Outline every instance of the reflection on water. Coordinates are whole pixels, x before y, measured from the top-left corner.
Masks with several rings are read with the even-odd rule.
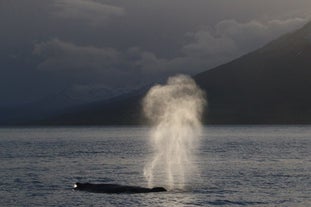
[[[191,181],[184,191],[174,191],[162,193],[131,195],[126,194],[116,195],[109,195],[72,191],[72,185],[76,182],[106,182],[133,185],[148,186],[143,174],[143,168],[147,161],[148,156],[152,153],[147,141],[148,128],[123,127],[119,128],[40,128],[0,129],[0,201],[5,206],[172,206],[301,206],[311,206],[311,127],[260,127],[256,127],[205,127],[202,139],[202,145],[198,150],[196,164],[200,167],[201,175]]]

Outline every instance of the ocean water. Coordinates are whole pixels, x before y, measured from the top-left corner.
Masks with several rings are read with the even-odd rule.
[[[73,191],[72,187],[75,182],[114,183],[132,185],[147,186],[147,182],[143,176],[143,168],[152,152],[148,142],[148,128],[140,127],[94,127],[60,128],[0,128],[0,206],[169,206],[274,206],[311,207],[311,126],[217,126],[215,127],[205,127],[200,146],[197,150],[195,163],[199,168],[200,173],[187,186],[184,190],[145,194],[122,194],[112,195]]]

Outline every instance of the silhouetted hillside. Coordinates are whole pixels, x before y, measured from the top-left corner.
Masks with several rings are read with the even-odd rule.
[[[207,112],[204,117],[205,123],[222,124],[276,124],[291,123],[298,124],[311,123],[311,21],[301,29],[289,34],[287,34],[271,42],[262,48],[237,59],[231,62],[199,74],[194,77],[200,87],[206,91],[208,98],[208,105]],[[91,124],[95,125],[106,124],[133,124],[142,123],[141,108],[141,100],[145,93],[140,93],[114,99],[108,102],[85,105],[61,116],[56,116],[39,123],[50,124]]]
[[[108,101],[94,103],[82,105],[78,107],[68,109],[68,112],[64,113],[60,115],[51,116],[50,118],[39,121],[34,122],[31,124],[48,125],[121,125],[142,124],[144,119],[141,112],[141,101],[145,93],[141,91],[114,98]]]
[[[202,88],[207,91],[209,103],[207,122],[214,123],[261,123],[265,124],[274,123],[311,123],[311,23],[309,23],[301,29],[297,31],[283,36],[278,39],[273,41],[262,48],[226,64],[202,73],[195,76],[195,79]]]

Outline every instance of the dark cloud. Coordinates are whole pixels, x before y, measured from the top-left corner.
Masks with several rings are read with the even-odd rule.
[[[107,70],[111,69],[114,65],[118,64],[120,54],[116,49],[110,48],[98,48],[94,46],[79,46],[69,42],[62,41],[57,39],[54,39],[46,42],[36,43],[34,46],[33,54],[40,56],[45,60],[38,65],[38,69],[42,70],[51,71],[68,70],[72,70],[73,72],[87,69],[96,71]]]
[[[91,84],[98,83],[104,84],[111,87],[112,86],[127,85],[132,83],[136,79],[132,80],[135,73],[131,70],[131,64],[135,64],[135,62],[131,62],[128,58],[127,54],[112,48],[103,48],[87,45],[80,45],[69,42],[62,41],[58,39],[54,39],[47,41],[34,44],[33,54],[41,58],[42,62],[38,64],[37,69],[51,73],[55,73],[59,75],[59,77],[63,77],[75,83]]]
[[[123,16],[125,13],[123,8],[90,0],[55,0],[55,7],[57,8],[54,12],[55,15],[61,18],[66,18],[80,21],[84,21],[95,26],[101,24],[105,23],[108,19],[108,18],[118,16]]]
[[[242,55],[259,47],[282,34],[295,29],[301,26],[308,21],[311,9],[311,0],[261,0],[237,0],[233,1],[221,0],[197,0],[193,2],[186,0],[133,0],[129,1],[117,0],[53,0],[49,1],[35,0],[20,1],[16,0],[2,0],[0,4],[0,23],[1,27],[0,40],[0,59],[1,69],[0,80],[1,86],[0,93],[5,95],[7,102],[23,99],[33,100],[37,97],[47,96],[62,88],[69,86],[82,93],[93,89],[107,91],[121,91],[125,88],[132,89],[176,73],[194,74],[206,70]]]
[[[309,20],[305,18],[291,18],[282,20],[276,19],[265,21],[252,20],[248,22],[239,22],[233,19],[220,21],[215,27],[207,27],[195,32],[188,33],[188,37],[192,38],[192,42],[190,42],[183,47],[183,52],[190,57],[198,57],[208,59],[215,59],[219,58],[224,62],[237,57],[260,47],[264,45],[267,41],[272,40],[285,33],[297,29]]]
[[[136,88],[157,80],[160,80],[170,74],[178,73],[183,71],[185,65],[189,61],[186,57],[170,59],[159,58],[154,53],[143,50],[137,47],[128,48],[123,50],[118,50],[113,48],[97,47],[89,45],[80,45],[56,39],[53,39],[48,41],[36,43],[33,49],[33,55],[38,57],[42,60],[37,66],[37,70],[54,74],[76,83],[83,84],[97,85],[109,87],[125,87]]]
[[[97,47],[94,45],[81,45],[56,39],[34,44],[33,54],[39,56],[43,60],[38,64],[37,69],[44,71],[55,72],[63,76],[69,77],[73,80],[85,84],[99,83],[108,87],[126,86],[131,87],[137,87],[147,83],[152,82],[173,74],[180,73],[194,74],[213,67],[237,57],[257,48],[265,44],[267,40],[273,39],[286,32],[296,29],[307,21],[301,17],[282,20],[271,20],[263,22],[253,20],[248,22],[239,22],[235,20],[223,20],[213,27],[206,27],[200,30],[194,32],[190,32],[184,35],[187,40],[179,49],[179,55],[172,58],[168,58],[160,57],[151,51],[146,51],[138,47],[125,48],[122,50],[114,48],[104,47]]]
[[[169,74],[182,72],[189,74],[194,74],[211,68],[231,60],[258,48],[270,41],[285,33],[297,29],[307,22],[308,18],[288,18],[290,19],[278,20],[279,19],[263,21],[252,20],[248,22],[239,22],[235,20],[222,20],[213,27],[207,27],[194,32],[190,32],[185,35],[188,39],[181,47],[179,56],[172,58],[159,58],[154,53],[148,52],[142,53],[142,57],[141,64],[145,71],[155,71]]]

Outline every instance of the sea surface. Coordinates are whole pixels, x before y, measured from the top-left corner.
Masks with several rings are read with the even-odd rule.
[[[148,141],[148,127],[87,127],[65,128],[0,128],[0,206],[127,206],[254,206],[267,207],[271,206],[302,207],[311,207],[311,126],[211,126],[205,127],[200,146],[197,150],[195,163],[199,168],[200,174],[183,190],[145,194],[122,194],[110,195],[76,191],[72,189],[74,182],[113,183],[131,185],[148,186],[143,174],[143,169],[152,151]]]

